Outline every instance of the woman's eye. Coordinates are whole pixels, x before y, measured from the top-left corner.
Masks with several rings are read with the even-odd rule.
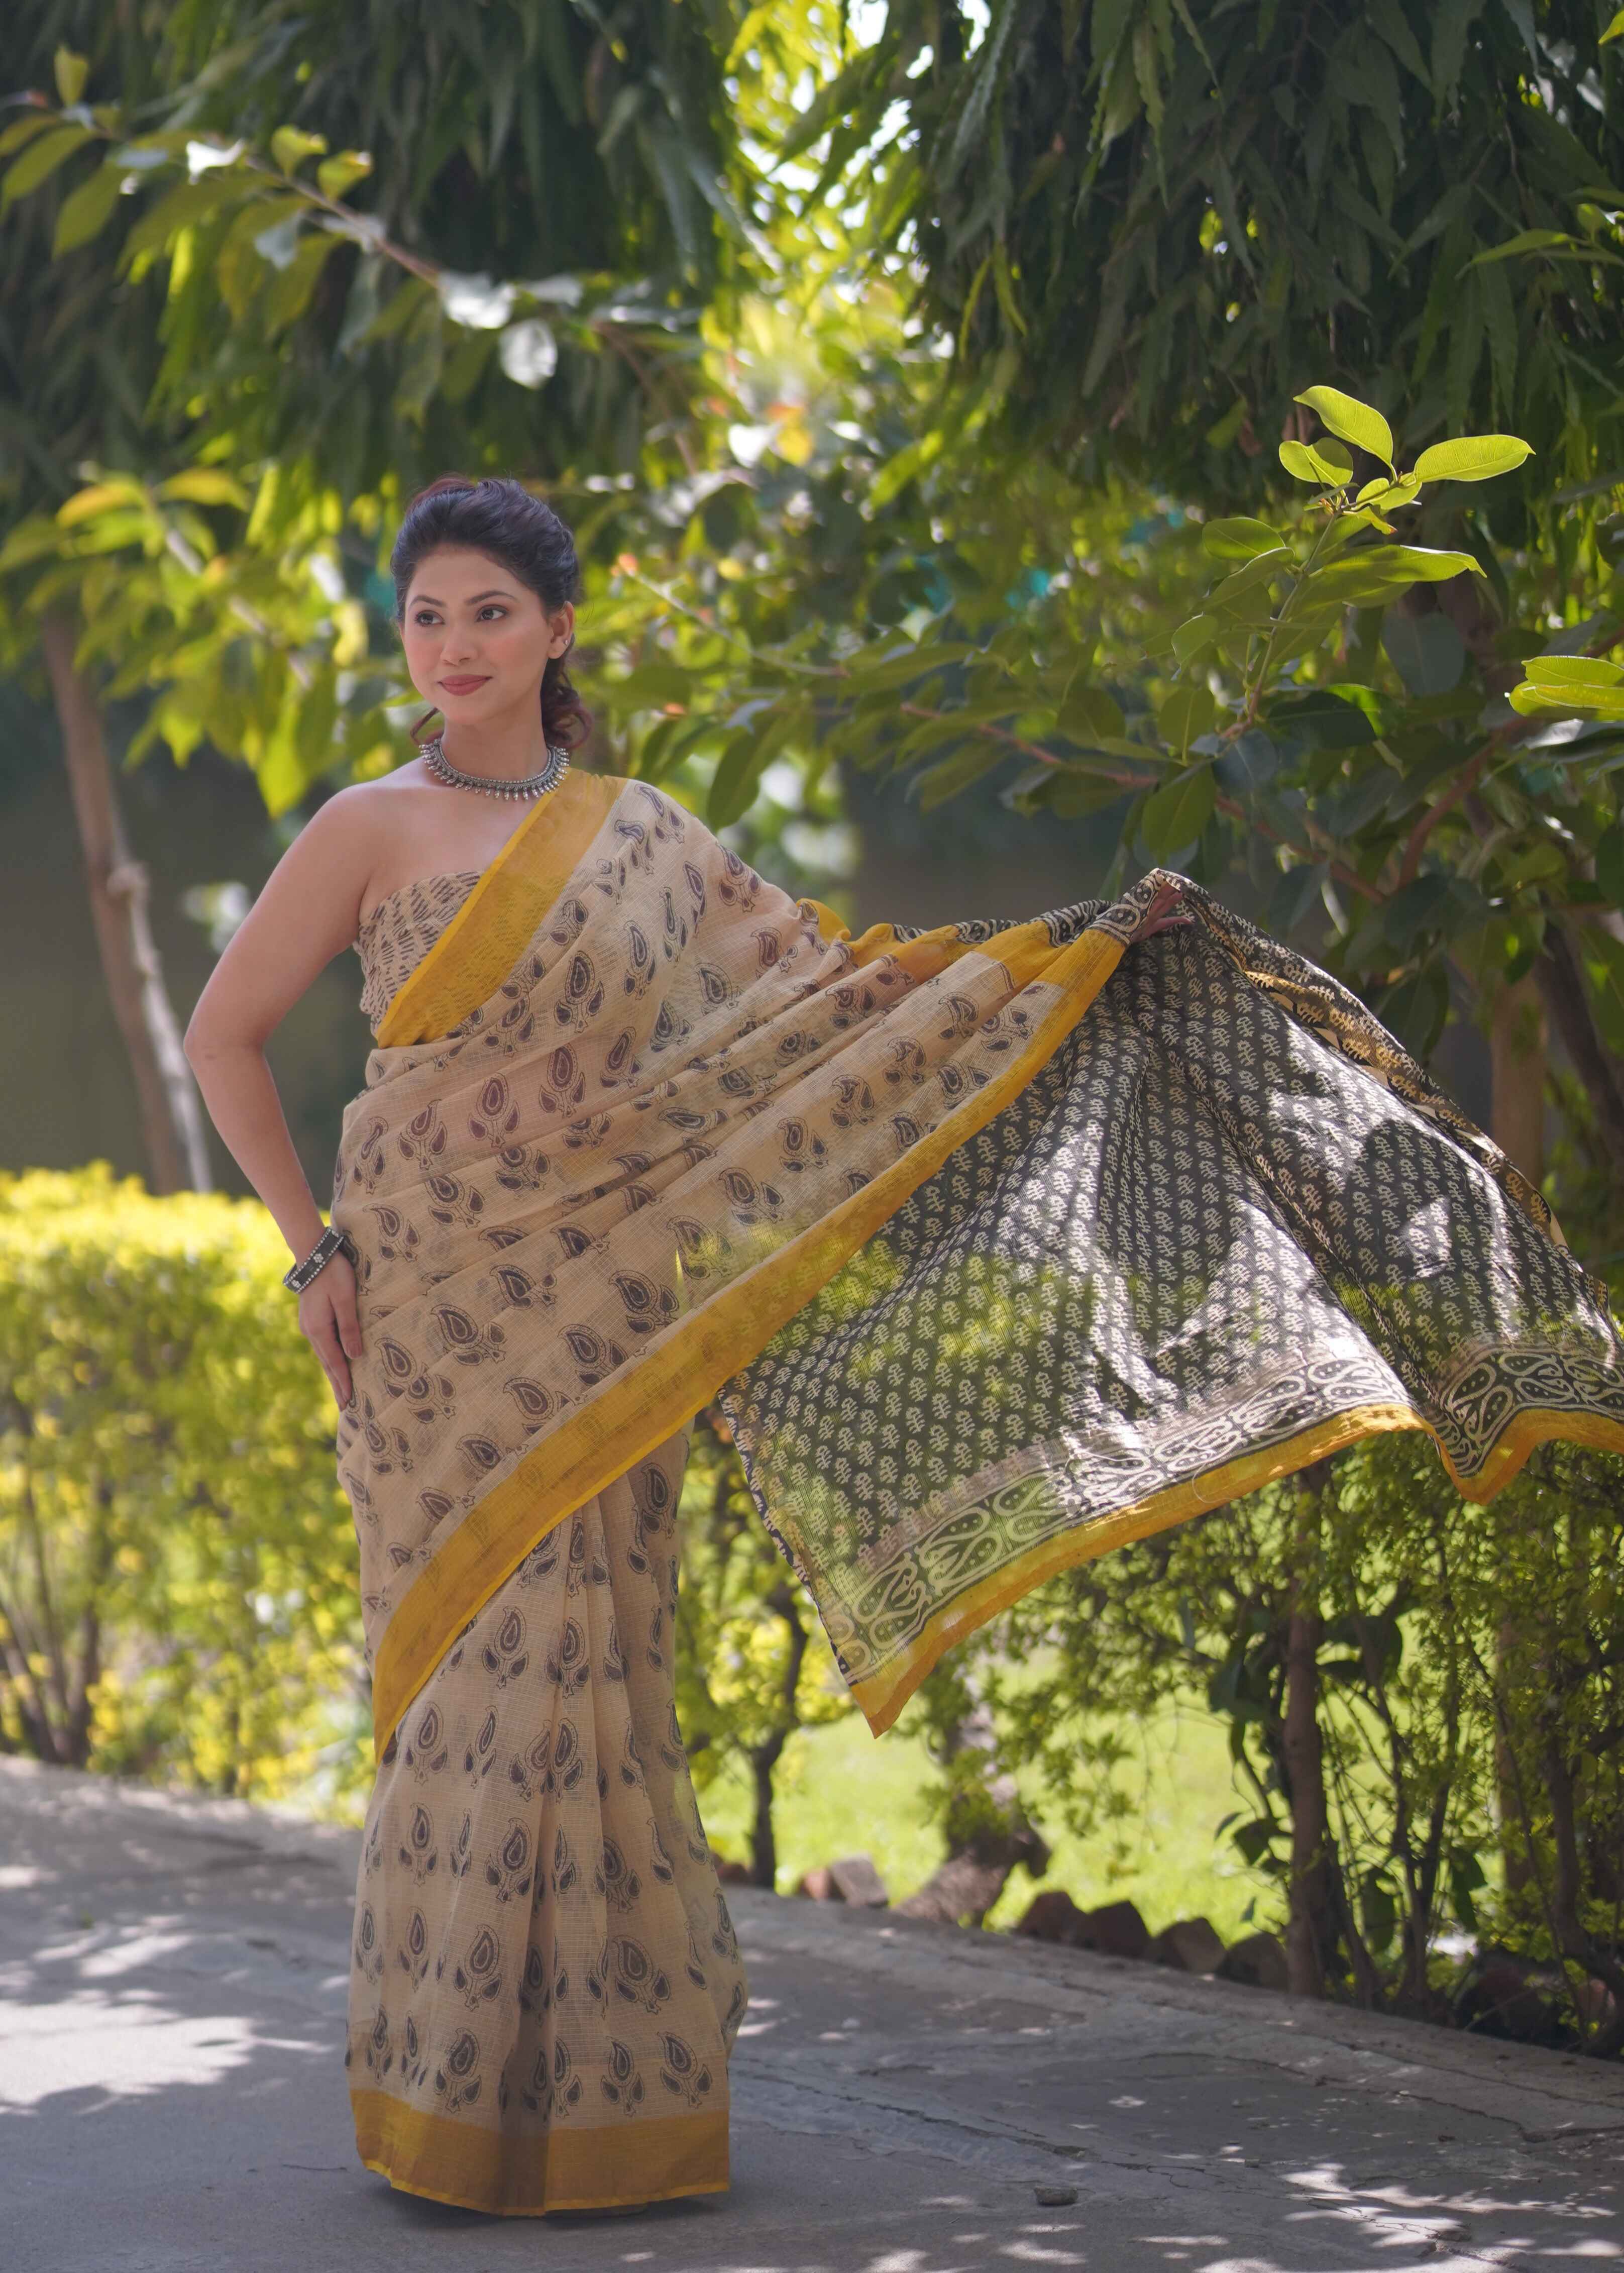
[[[481,617],[502,618],[506,613],[505,610],[497,604],[489,604],[480,611]]]
[[[438,619],[431,611],[418,611],[415,615],[414,621],[420,627],[430,627]]]

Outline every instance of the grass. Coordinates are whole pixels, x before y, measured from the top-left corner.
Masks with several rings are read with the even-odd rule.
[[[1134,1901],[1154,1931],[1179,1917],[1203,1913],[1227,1939],[1250,1929],[1244,1914],[1262,1885],[1216,1832],[1225,1815],[1254,1810],[1234,1789],[1224,1726],[1197,1706],[1170,1711],[1132,1732],[1132,1760],[1115,1777],[1119,1817],[1086,1842],[1066,1830],[1034,1787],[1023,1794],[1054,1851],[1044,1887],[1062,1887],[1084,1909],[1122,1897]],[[787,1892],[813,1865],[861,1851],[870,1854],[895,1902],[924,1883],[942,1857],[941,1839],[927,1804],[939,1779],[912,1711],[905,1711],[894,1728],[877,1741],[856,1713],[826,1728],[798,1731],[786,1747],[775,1782],[779,1891]],[[744,1771],[730,1764],[700,1795],[701,1811],[712,1844],[725,1857],[747,1861],[752,1800]],[[986,1923],[1006,1928],[1021,1915],[1038,1884],[1017,1870]]]

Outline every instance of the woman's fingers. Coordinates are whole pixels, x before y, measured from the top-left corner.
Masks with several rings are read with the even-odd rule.
[[[341,1408],[349,1403],[352,1392],[351,1375],[341,1342],[341,1329],[330,1298],[324,1294],[319,1308],[313,1304],[310,1318],[301,1317],[302,1325],[325,1370],[336,1401]]]
[[[363,1344],[359,1325],[353,1272],[347,1266],[341,1273],[335,1275],[331,1291],[333,1314],[336,1320],[339,1339],[347,1358],[355,1359],[362,1354]]]

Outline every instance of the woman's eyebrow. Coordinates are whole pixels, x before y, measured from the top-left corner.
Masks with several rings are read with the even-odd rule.
[[[492,597],[513,597],[513,594],[505,588],[493,588],[468,596],[468,604],[474,604]],[[419,592],[414,598],[412,604],[415,605],[425,603],[442,607],[447,604],[435,596]]]

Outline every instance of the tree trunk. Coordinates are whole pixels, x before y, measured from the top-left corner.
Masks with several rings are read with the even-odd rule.
[[[1330,1885],[1329,1827],[1324,1782],[1322,1740],[1318,1722],[1320,1618],[1317,1573],[1321,1497],[1329,1474],[1328,1462],[1316,1462],[1299,1476],[1291,1604],[1287,1627],[1285,1706],[1283,1754],[1292,1822],[1286,1947],[1289,1988],[1296,1994],[1323,1996],[1327,1967],[1336,1941],[1335,1911]]]
[[[998,1767],[998,1736],[992,1713],[968,1673],[956,1677],[970,1704],[943,1740],[950,1790],[944,1827],[947,1854],[927,1882],[894,1909],[898,1915],[947,1923],[966,1922],[979,1926],[1015,1868],[1023,1865],[1033,1878],[1041,1878],[1048,1868],[1051,1851],[1042,1834],[1025,1814],[1014,1775]]]
[[[1624,1187],[1624,1072],[1603,1040],[1586,994],[1583,974],[1574,948],[1557,918],[1548,919],[1544,948],[1535,966],[1535,977],[1555,1029],[1595,1111],[1598,1136],[1618,1182]]]
[[[751,1833],[751,1884],[771,1891],[775,1888],[777,1863],[774,1815],[774,1774],[786,1739],[782,1731],[752,1750],[748,1756],[752,1777],[754,1804]]]
[[[148,882],[145,867],[131,860],[116,802],[99,708],[90,685],[76,666],[74,627],[68,616],[55,611],[43,621],[41,643],[53,694],[86,871],[93,918],[106,985],[132,1069],[152,1188],[157,1193],[211,1189],[203,1118],[148,922]]]
[[[1491,1136],[1536,1189],[1542,1183],[1545,1167],[1545,1053],[1546,1037],[1544,1001],[1538,979],[1531,974],[1500,990],[1492,1011],[1490,1036],[1492,1083]]]

